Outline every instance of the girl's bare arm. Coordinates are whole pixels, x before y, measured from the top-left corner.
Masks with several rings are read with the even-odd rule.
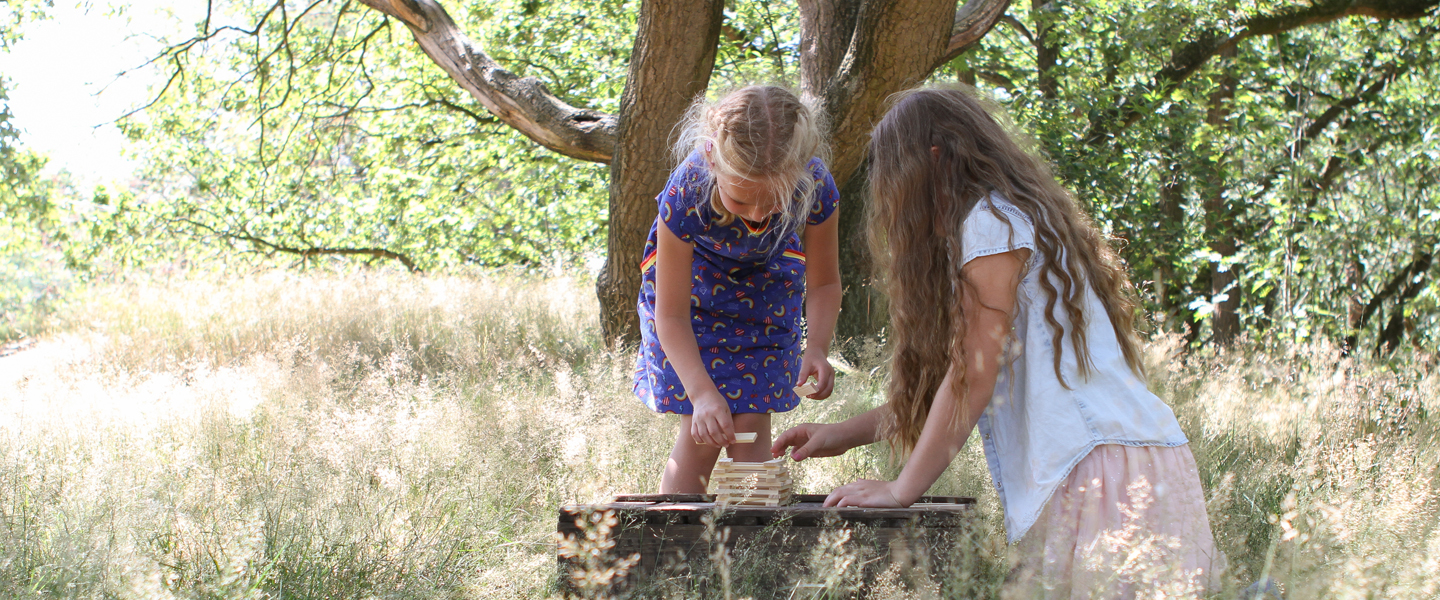
[[[680,240],[662,221],[657,228],[656,287],[656,320],[657,335],[665,353],[683,385],[693,407],[692,436],[699,441],[718,446],[727,446],[732,443],[734,430],[728,404],[720,394],[703,363],[691,322],[690,298],[692,289],[693,244]]]
[[[968,394],[962,399],[952,392],[950,385],[956,369],[952,366],[935,397],[915,448],[897,480],[893,482],[862,480],[835,489],[826,501],[826,506],[910,506],[938,479],[961,449],[992,397],[1002,361],[1002,350],[1014,314],[1018,287],[1029,250],[1018,250],[976,259],[967,264],[963,271],[974,287],[965,301],[964,312],[967,317],[966,336],[962,343],[967,370]]]
[[[819,390],[810,397],[818,399],[828,398],[833,388],[834,374],[826,361],[840,307],[842,291],[838,261],[838,212],[821,224],[806,226],[804,248],[807,256],[805,317],[807,335],[805,357],[801,361],[817,376]],[[801,381],[811,373],[802,370]]]

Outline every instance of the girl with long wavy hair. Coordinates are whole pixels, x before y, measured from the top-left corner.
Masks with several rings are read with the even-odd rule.
[[[1153,585],[1186,586],[1197,592],[1215,586],[1225,560],[1215,549],[1194,458],[1172,410],[1145,387],[1140,348],[1133,329],[1134,294],[1118,256],[1041,159],[1021,146],[996,116],[1004,114],[968,89],[922,89],[901,93],[871,135],[869,238],[890,298],[892,363],[887,404],[838,424],[802,424],[781,434],[770,449],[776,457],[793,446],[792,459],[833,456],[886,438],[908,460],[896,481],[860,480],[833,490],[826,506],[903,507],[914,503],[946,469],[977,424],[991,475],[1001,500],[1009,542],[1019,542],[1017,575],[1022,597],[1132,597]],[[1147,548],[1150,567],[1138,572],[1118,548]]]

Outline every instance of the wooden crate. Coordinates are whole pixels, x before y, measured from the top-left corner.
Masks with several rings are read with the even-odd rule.
[[[665,577],[711,567],[717,544],[713,538],[720,537],[727,551],[763,556],[767,568],[797,573],[827,531],[846,529],[870,561],[868,567],[882,569],[894,561],[910,561],[917,553],[942,554],[957,534],[968,531],[973,521],[974,498],[924,496],[912,507],[900,509],[822,507],[824,495],[796,494],[792,504],[781,506],[716,506],[713,496],[697,494],[642,494],[617,496],[614,502],[594,505],[568,505],[560,508],[557,531],[562,536],[584,536],[575,519],[600,511],[611,511],[618,519],[612,554],[621,558],[637,553],[640,559],[626,580],[615,583],[619,592],[658,574]],[[560,556],[558,562],[562,591],[574,591],[569,574],[578,563]],[[704,521],[708,515],[715,523],[712,529]]]

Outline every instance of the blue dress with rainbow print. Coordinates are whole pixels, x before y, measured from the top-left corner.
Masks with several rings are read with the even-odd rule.
[[[658,198],[659,215],[649,234],[642,264],[643,279],[638,304],[642,336],[635,376],[634,392],[650,409],[663,413],[692,414],[693,408],[680,379],[663,352],[655,327],[655,257],[658,225],[662,222],[680,239],[694,244],[691,305],[692,323],[703,362],[721,394],[726,397],[732,413],[784,412],[797,407],[800,398],[793,392],[799,369],[805,274],[805,259],[799,234],[792,233],[777,253],[775,236],[765,234],[771,220],[757,226],[738,217],[724,227],[708,201],[713,187],[706,184],[704,159],[698,152],[687,158],[672,174]],[[819,158],[808,163],[817,186],[807,225],[821,224],[834,215],[840,197],[832,177]]]

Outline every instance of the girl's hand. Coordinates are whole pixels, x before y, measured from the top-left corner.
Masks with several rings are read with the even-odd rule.
[[[895,482],[862,479],[836,489],[827,497],[824,503],[824,507],[862,507],[885,508],[903,508],[913,504],[914,500],[906,501],[900,500],[895,490]]]
[[[803,384],[813,375],[817,380],[817,391],[807,397],[813,399],[822,400],[828,398],[833,391],[834,379],[834,370],[823,351],[812,351],[807,349],[801,359],[798,383]]]
[[[692,398],[693,412],[691,422],[691,437],[698,442],[718,447],[727,447],[734,442],[734,425],[729,406],[718,392]]]
[[[790,455],[793,461],[801,461],[811,457],[826,457],[837,456],[849,450],[852,446],[847,444],[834,424],[805,423],[784,431],[771,446],[771,457],[780,457],[788,447],[797,447]]]

